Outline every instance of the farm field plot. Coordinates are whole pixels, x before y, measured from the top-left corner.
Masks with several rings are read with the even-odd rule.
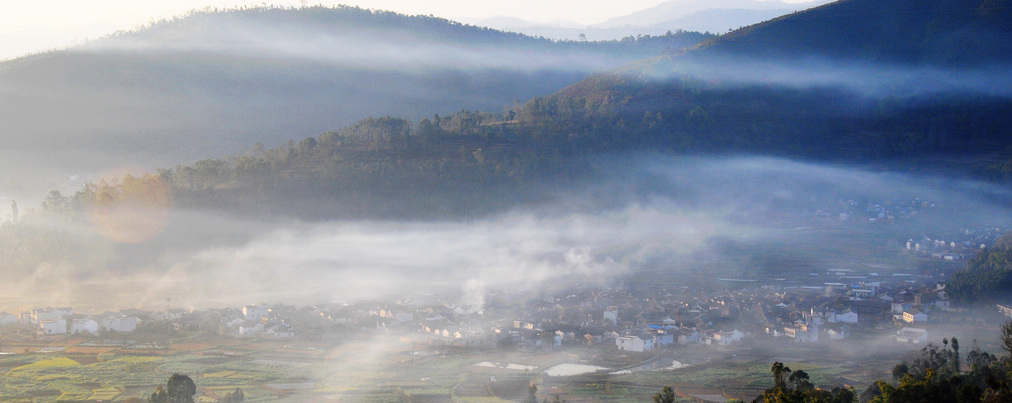
[[[44,350],[26,343],[20,353],[0,355],[0,396],[4,402],[52,402],[66,400],[82,400],[120,401],[129,398],[144,398],[166,382],[169,375],[177,373],[190,376],[198,387],[198,396],[205,396],[213,401],[238,388],[243,390],[247,401],[277,401],[296,394],[315,393],[316,381],[327,374],[322,351],[318,351],[315,359],[299,352],[288,354],[284,351],[275,351],[277,344],[259,343],[254,346],[268,350],[271,355],[257,355],[258,351],[245,346],[239,346],[231,339],[223,339],[224,345],[213,340],[173,344],[172,348],[153,351],[111,347],[46,346]],[[66,339],[65,343],[97,344],[89,340]]]

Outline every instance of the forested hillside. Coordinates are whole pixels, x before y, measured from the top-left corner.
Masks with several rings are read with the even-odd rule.
[[[947,283],[946,292],[954,301],[970,305],[988,305],[996,303],[1005,304],[1012,302],[1012,234],[1005,234],[996,244],[970,259],[965,268],[954,274],[952,280]]]

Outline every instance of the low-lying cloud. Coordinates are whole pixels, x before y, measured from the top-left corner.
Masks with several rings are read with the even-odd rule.
[[[877,98],[884,97],[917,98],[957,94],[975,94],[1000,97],[1012,97],[1012,65],[987,65],[971,67],[951,68],[929,65],[908,65],[842,58],[834,59],[816,56],[769,59],[745,57],[712,56],[704,55],[675,56],[659,62],[644,72],[647,79],[660,80],[688,77],[736,86],[780,86],[797,89],[818,88],[840,88],[857,95]]]
[[[641,156],[602,159],[593,180],[575,189],[561,190],[552,203],[467,222],[348,221],[280,224],[241,223],[222,219],[201,227],[210,219],[201,215],[174,214],[167,233],[140,246],[128,257],[121,246],[101,251],[115,258],[93,259],[90,266],[72,262],[48,263],[17,284],[17,291],[64,296],[62,303],[89,303],[116,306],[156,306],[167,297],[189,307],[237,305],[250,302],[303,303],[369,300],[435,294],[455,298],[462,310],[480,312],[485,294],[496,290],[533,291],[572,281],[603,286],[640,270],[675,272],[688,269],[699,256],[718,258],[732,276],[737,271],[750,272],[748,257],[726,256],[754,247],[788,257],[800,249],[814,249],[812,267],[837,267],[862,263],[867,251],[846,250],[830,237],[819,235],[819,228],[832,228],[835,234],[858,238],[869,232],[892,243],[890,253],[899,254],[909,236],[936,239],[977,225],[1008,226],[1008,191],[976,182],[839,167],[768,158],[679,158]],[[896,221],[876,224],[878,209]],[[91,300],[102,289],[100,301]]]

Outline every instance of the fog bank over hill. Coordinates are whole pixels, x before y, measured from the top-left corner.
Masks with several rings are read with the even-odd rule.
[[[101,242],[73,260],[43,261],[4,286],[4,292],[31,301],[44,294],[49,304],[92,304],[106,308],[158,305],[166,297],[192,308],[241,304],[252,300],[285,303],[351,301],[411,295],[459,295],[460,305],[477,311],[485,293],[498,289],[531,292],[562,283],[606,285],[639,271],[667,278],[719,261],[721,275],[766,279],[806,270],[874,264],[900,273],[915,269],[903,252],[903,243],[911,237],[936,239],[978,225],[1008,225],[1010,193],[1006,190],[971,181],[890,173],[769,158],[633,157],[601,158],[588,182],[561,190],[548,202],[469,221],[397,221],[253,222],[211,217],[204,213],[171,212],[164,232],[140,243]],[[63,232],[62,242],[90,244],[97,230],[85,222]],[[869,223],[865,207],[876,205],[895,218],[892,223]],[[843,212],[854,217],[841,221],[837,216]]]

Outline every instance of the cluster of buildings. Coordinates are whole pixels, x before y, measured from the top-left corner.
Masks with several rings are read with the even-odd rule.
[[[138,317],[119,312],[107,312],[100,315],[87,315],[75,314],[72,307],[47,307],[34,309],[16,315],[5,312],[0,313],[0,326],[21,325],[41,335],[52,335],[75,334],[95,335],[105,332],[128,333],[136,330],[141,321]]]
[[[927,236],[922,236],[917,239],[911,238],[907,241],[905,247],[908,252],[926,255],[936,259],[953,260],[959,260],[969,258],[986,249],[988,245],[992,245],[1001,237],[1004,232],[1001,227],[987,226],[969,229],[964,229],[958,233],[948,234],[949,238],[943,239],[933,239]]]
[[[282,307],[276,310],[264,304],[246,305],[241,308],[241,315],[225,316],[219,319],[222,325],[222,333],[230,333],[241,336],[251,336],[260,335],[273,338],[289,338],[297,336],[290,323],[291,319],[286,313],[295,310]]]
[[[564,287],[536,298],[500,291],[490,293],[482,310],[469,309],[451,302],[413,303],[409,301],[346,303],[298,307],[282,305],[253,304],[240,307],[187,312],[183,310],[110,312],[99,315],[76,315],[72,308],[39,308],[17,315],[0,313],[0,325],[18,324],[43,335],[121,333],[134,332],[143,321],[165,321],[172,330],[193,329],[240,337],[289,338],[318,338],[328,334],[362,331],[410,332],[434,344],[487,349],[507,348],[540,349],[571,345],[597,346],[639,352],[680,345],[722,346],[758,340],[766,341],[820,343],[843,340],[860,333],[894,334],[897,342],[912,343],[925,342],[931,325],[961,316],[950,308],[941,280],[924,275],[857,273],[848,269],[829,269],[798,280],[773,279],[760,283],[729,279],[718,288],[698,286],[652,284],[635,288],[583,286]]]
[[[919,343],[927,341],[927,332],[932,326],[961,316],[950,308],[941,281],[927,276],[862,274],[847,270],[829,270],[804,282],[770,280],[767,284],[730,283],[720,290],[658,284],[637,289],[581,287],[565,288],[538,298],[524,298],[504,292],[491,293],[482,313],[471,312],[451,303],[437,303],[421,306],[404,303],[345,306],[344,324],[383,331],[412,331],[434,344],[476,348],[513,348],[537,350],[567,345],[596,346],[626,351],[643,352],[670,346],[723,346],[753,341],[778,342],[833,343],[863,333],[894,337],[897,343]],[[514,303],[525,300],[521,307]]]
[[[933,212],[937,208],[937,203],[919,198],[909,200],[889,200],[858,202],[854,200],[841,200],[829,205],[815,206],[815,218],[845,221],[862,221],[870,223],[893,223],[900,221],[914,219],[924,214]]]

